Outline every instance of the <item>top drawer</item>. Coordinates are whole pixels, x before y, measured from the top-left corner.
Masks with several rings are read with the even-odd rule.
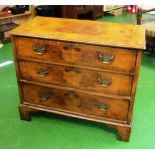
[[[136,60],[136,50],[132,50],[119,48],[106,47],[100,46],[89,45],[77,43],[66,42],[60,41],[56,41],[40,39],[18,37],[17,37],[16,36],[15,40],[17,51],[17,56],[25,58],[41,60],[50,62],[65,63],[80,65],[88,67],[92,67],[109,70],[119,71],[129,73],[134,73],[135,64]]]

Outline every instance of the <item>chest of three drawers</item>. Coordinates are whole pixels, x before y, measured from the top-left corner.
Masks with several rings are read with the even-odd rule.
[[[38,110],[48,111],[69,116],[77,117],[104,123],[109,122],[112,127],[116,127],[118,131],[118,138],[125,140],[129,140],[131,115],[132,111],[134,97],[135,77],[136,66],[138,65],[141,53],[136,50],[89,45],[80,43],[59,41],[25,37],[14,37],[15,52],[16,58],[16,63],[18,71],[18,78],[21,100],[20,111],[22,119],[30,120],[30,113],[34,111],[40,111]],[[122,135],[122,129],[126,132]],[[123,127],[119,124],[125,125]]]
[[[82,20],[55,18],[41,17],[37,17],[11,31],[14,51],[17,79],[19,88],[20,104],[19,108],[20,114],[22,120],[31,120],[31,113],[42,111],[98,122],[102,123],[117,130],[117,137],[121,140],[128,141],[130,136],[133,108],[137,82],[141,59],[142,51],[145,47],[145,35],[144,31],[140,26],[128,24],[113,23]]]

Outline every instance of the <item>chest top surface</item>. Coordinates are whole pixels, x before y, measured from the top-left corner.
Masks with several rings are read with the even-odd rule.
[[[35,18],[22,25],[11,31],[12,36],[13,35],[21,36],[34,37],[48,39],[62,40],[65,41],[82,42],[90,44],[120,47],[142,49],[146,48],[145,47],[145,33],[144,29],[140,26],[138,25],[119,23],[102,22],[86,20],[68,19],[63,18],[41,17],[35,17]]]

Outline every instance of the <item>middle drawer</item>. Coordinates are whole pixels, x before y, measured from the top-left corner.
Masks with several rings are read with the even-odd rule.
[[[51,84],[53,84],[61,86],[70,87],[84,90],[97,92],[104,93],[120,95],[126,96],[130,96],[131,89],[133,78],[133,76],[114,73],[100,71],[87,69],[84,69],[71,66],[64,66],[58,65],[44,64],[35,62],[27,61],[20,60],[19,62],[20,78],[25,80],[44,83]]]

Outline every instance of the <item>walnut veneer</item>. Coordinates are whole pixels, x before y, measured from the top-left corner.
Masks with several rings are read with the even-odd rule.
[[[36,17],[27,23],[17,28],[11,32],[14,50],[14,54],[19,91],[21,105],[19,107],[21,119],[30,121],[32,112],[44,111],[63,115],[78,118],[99,122],[103,123],[110,127],[117,129],[118,139],[128,141],[130,136],[132,115],[137,82],[141,59],[142,51],[145,47],[144,31],[140,26],[136,25],[113,23],[108,23],[83,20],[68,19],[41,17]]]

